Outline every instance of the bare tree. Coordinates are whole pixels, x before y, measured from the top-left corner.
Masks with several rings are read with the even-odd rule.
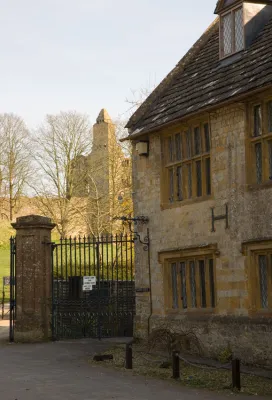
[[[156,81],[155,77],[152,81],[150,76],[149,79],[146,85],[136,90],[135,89],[131,89],[131,95],[125,99],[126,103],[130,104],[129,105],[129,108],[126,113],[130,116],[136,111],[156,87]]]
[[[14,215],[14,210],[22,195],[30,175],[30,163],[29,148],[30,136],[26,126],[22,118],[14,114],[0,114],[0,140],[1,144],[0,149],[0,178],[1,196],[8,202],[8,216],[11,221]]]
[[[127,121],[120,118],[115,121],[116,127],[116,136],[123,155],[121,164],[118,160],[118,157],[115,152],[112,158],[111,162],[113,166],[112,170],[115,171],[115,177],[113,173],[113,179],[115,179],[117,183],[116,187],[119,199],[118,198],[117,215],[124,215],[128,216],[133,214],[132,191],[132,145],[131,141],[125,140],[121,140],[128,136],[128,130],[125,128]],[[121,169],[122,173],[121,179],[122,180],[118,179],[118,174]]]
[[[125,127],[127,123],[127,119],[124,119],[120,117],[119,117],[115,119],[114,118],[114,122],[116,130],[116,137],[119,144],[120,145],[125,156],[131,158],[132,154],[132,149],[131,142],[127,140],[123,141],[122,139],[126,138],[128,135],[128,131]]]
[[[111,230],[110,225],[111,218],[110,215],[110,209],[108,199],[105,194],[101,192],[100,188],[93,176],[95,172],[88,170],[89,193],[86,199],[81,199],[81,202],[74,205],[76,213],[80,216],[86,227],[88,234],[98,237]]]
[[[53,219],[61,236],[65,237],[68,233],[69,225],[76,217],[78,204],[75,198],[78,194],[79,190],[86,184],[86,169],[84,165],[84,155],[89,151],[91,142],[91,130],[88,116],[80,114],[74,111],[62,112],[57,115],[47,115],[45,122],[38,131],[34,140],[36,145],[35,158],[39,171],[40,180],[34,187],[39,208]],[[82,162],[82,168],[77,170],[76,175],[74,172],[74,164],[80,162]]]
[[[132,203],[132,180],[131,147],[129,142],[124,142],[120,143],[119,139],[127,133],[120,129],[120,121],[119,123],[119,127],[117,130],[117,135],[118,143],[114,146],[113,144],[110,153],[109,161],[110,169],[110,173],[109,177],[110,181],[110,194],[112,205],[112,218],[125,215],[127,216],[132,214],[133,210]]]
[[[131,89],[131,97],[126,98],[126,102],[130,105],[130,109],[127,111],[130,111],[132,113],[142,104],[151,92],[153,90],[146,88],[141,88],[137,90]]]

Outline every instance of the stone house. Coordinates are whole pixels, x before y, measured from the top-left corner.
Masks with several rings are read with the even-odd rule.
[[[86,203],[86,217],[89,233],[97,235],[104,233],[111,233],[118,223],[114,222],[113,217],[132,211],[131,192],[131,158],[125,155],[116,135],[116,127],[106,110],[102,108],[93,127],[93,140],[91,153],[86,156],[81,156],[74,160],[73,171],[74,169],[74,180],[76,183],[74,196],[81,199],[81,204]]]
[[[136,320],[136,335],[143,336],[157,327],[166,326],[186,330],[193,328],[200,339],[207,355],[214,357],[228,348],[245,362],[261,364],[272,364],[272,134],[272,1],[247,1],[223,0],[217,2],[215,13],[217,17],[214,22],[128,121],[129,137],[133,145],[133,188],[134,214],[149,217],[150,251],[149,257],[137,243],[136,260],[137,315]],[[139,230],[144,237],[147,228],[143,225]]]

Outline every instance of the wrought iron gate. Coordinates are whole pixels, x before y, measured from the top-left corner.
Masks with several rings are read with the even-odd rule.
[[[15,327],[16,309],[16,282],[15,278],[16,256],[16,241],[15,237],[11,237],[10,240],[10,301],[9,314],[10,318],[9,327],[9,340],[10,342],[14,342],[14,331]]]
[[[52,334],[53,340],[72,338],[82,338],[86,337],[95,338],[125,336],[133,336],[133,320],[135,312],[134,250],[134,235],[106,235],[99,237],[87,237],[75,239],[68,238],[52,244]]]

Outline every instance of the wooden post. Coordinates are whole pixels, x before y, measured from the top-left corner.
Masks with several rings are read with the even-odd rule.
[[[232,361],[232,386],[240,391],[241,390],[241,386],[240,369],[240,361],[239,359],[235,359],[233,360]]]
[[[126,344],[126,366],[125,364],[126,369],[132,369],[132,344]]]
[[[172,354],[172,365],[173,373],[172,378],[175,379],[179,379],[180,377],[180,367],[179,352],[175,351],[173,351]]]

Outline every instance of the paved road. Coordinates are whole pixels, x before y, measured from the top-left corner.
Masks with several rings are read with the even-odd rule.
[[[27,345],[1,343],[0,350],[0,400],[7,400],[114,400],[163,400],[167,399],[176,400],[192,400],[196,399],[207,400],[225,400],[235,396],[228,396],[183,388],[177,385],[166,382],[134,376],[129,372],[120,372],[99,366],[88,364],[88,358],[98,351],[110,345],[104,342],[81,340],[77,341]],[[252,397],[245,397],[239,396],[240,400],[252,400]]]

